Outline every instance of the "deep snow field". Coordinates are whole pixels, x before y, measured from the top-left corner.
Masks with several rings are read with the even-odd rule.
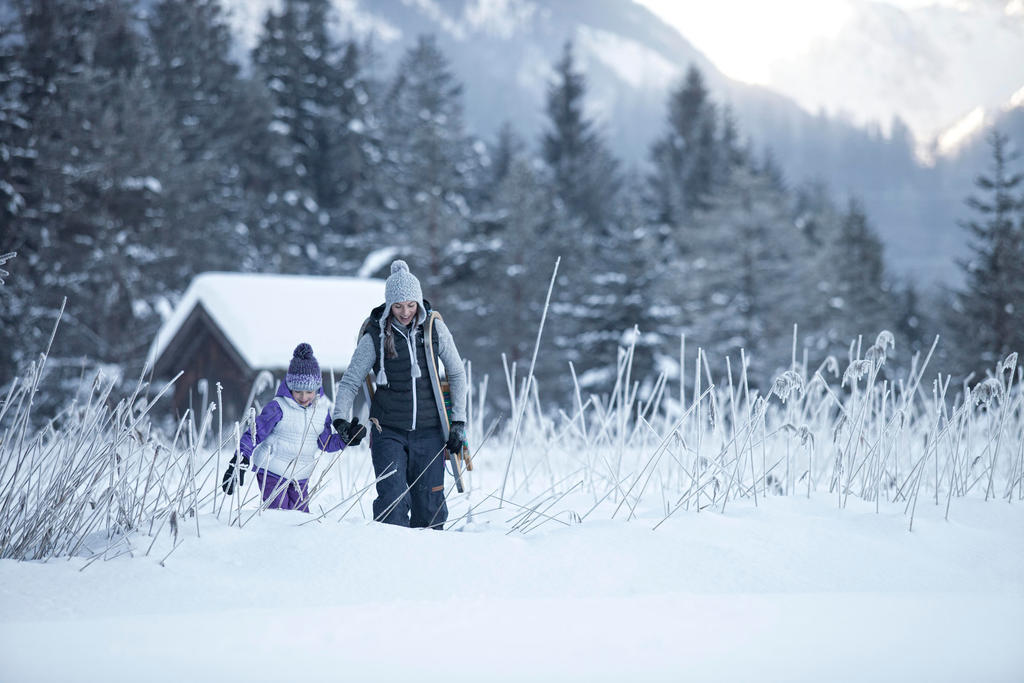
[[[671,402],[665,374],[642,396],[621,358],[613,395],[583,399],[548,416],[529,380],[510,395],[512,420],[485,414],[483,389],[468,419],[476,466],[462,495],[449,492],[450,522],[444,531],[402,529],[372,522],[372,469],[365,444],[319,461],[311,514],[260,509],[252,478],[229,500],[217,488],[240,429],[214,421],[212,402],[203,415],[183,416],[171,438],[146,421],[152,402],[139,393],[111,408],[101,381],[40,430],[30,430],[31,398],[41,374],[10,390],[0,454],[0,558],[0,592],[0,683],[87,681],[730,681],[1024,681],[1024,373],[1012,353],[977,387],[950,388],[948,376],[922,385],[927,359],[899,381],[880,374],[892,335],[883,331],[862,359],[859,346],[844,373],[832,357],[815,372],[795,362],[762,397],[728,371],[715,387],[698,351],[693,391]],[[518,387],[514,366],[506,384]]]
[[[264,511],[240,529],[208,515],[182,524],[179,547],[160,566],[172,543],[165,532],[147,557],[148,537],[135,543],[136,553],[90,564],[83,558],[32,562],[0,561],[0,681],[484,681],[560,680],[865,681],[1024,681],[1024,505],[962,499],[944,521],[944,506],[922,501],[911,532],[901,505],[875,506],[853,498],[840,510],[833,495],[740,500],[721,511],[680,511],[654,531],[658,516],[546,524],[526,534],[510,530],[515,508],[493,509],[479,488],[451,498],[454,518],[479,502],[475,519],[444,532],[399,529],[340,514],[317,522],[300,512]],[[564,498],[560,508],[586,510],[591,500]],[[368,457],[364,447],[348,457]]]

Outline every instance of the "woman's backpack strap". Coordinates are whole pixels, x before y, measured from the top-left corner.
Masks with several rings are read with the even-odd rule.
[[[374,376],[371,365],[371,370],[364,379],[364,385],[363,385],[367,406],[372,401],[375,391]],[[372,322],[372,316],[368,316],[361,325],[356,340],[357,346],[363,335],[367,333],[368,329]]]
[[[436,311],[431,311],[425,323],[424,330],[424,349],[427,359],[427,366],[434,395],[438,410],[444,438],[448,439],[449,421],[442,390],[440,372],[434,350],[433,340],[434,336],[434,325],[436,321],[443,321],[442,316]]]

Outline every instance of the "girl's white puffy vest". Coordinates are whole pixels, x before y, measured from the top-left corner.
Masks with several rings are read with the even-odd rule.
[[[311,476],[320,453],[317,441],[324,427],[331,403],[326,396],[318,396],[310,406],[303,408],[293,400],[278,396],[274,398],[282,410],[282,417],[268,436],[254,450],[252,456],[253,469],[264,469],[277,476],[295,480],[305,480]]]

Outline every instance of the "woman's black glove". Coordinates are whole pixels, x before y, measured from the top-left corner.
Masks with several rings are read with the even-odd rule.
[[[244,484],[244,480],[245,472],[249,469],[250,463],[249,459],[243,456],[241,464],[237,464],[237,456],[233,456],[230,461],[222,479],[221,487],[227,495],[232,495],[235,489],[235,478],[237,472],[237,479],[239,487]]]
[[[354,418],[351,422],[340,418],[334,420],[332,423],[336,432],[341,436],[346,446],[357,446],[362,440],[366,433],[365,426],[359,424],[358,418]]]
[[[451,423],[450,427],[448,440],[445,446],[450,454],[461,454],[463,447],[466,442],[466,436],[465,423],[461,421],[456,421]]]

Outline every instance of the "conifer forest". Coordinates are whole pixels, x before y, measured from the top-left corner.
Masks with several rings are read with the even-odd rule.
[[[745,356],[749,381],[764,389],[793,360],[794,329],[809,363],[857,355],[851,344],[866,348],[882,329],[895,335],[891,366],[904,369],[938,337],[932,368],[973,384],[1011,352],[1024,348],[1024,167],[1010,138],[996,129],[988,134],[989,157],[960,195],[971,217],[961,225],[971,250],[943,282],[914,282],[891,271],[873,218],[857,197],[833,194],[826,182],[786,179],[771,153],[771,140],[751,140],[693,65],[665,98],[663,124],[638,165],[617,159],[599,122],[587,114],[588,81],[568,40],[551,69],[540,137],[525,136],[515,121],[506,121],[494,137],[477,138],[464,123],[467,92],[433,35],[422,35],[394,66],[384,66],[371,39],[343,38],[329,28],[329,0],[289,0],[267,13],[251,54],[239,54],[218,0],[135,2],[124,0],[12,0],[0,24],[0,255],[0,380],[23,374],[47,344],[65,297],[66,308],[48,358],[53,388],[112,365],[137,378],[159,325],[195,275],[207,271],[385,276],[388,258],[367,269],[382,252],[412,262],[433,305],[444,312],[477,376],[502,377],[505,364],[529,362],[555,260],[562,257],[535,375],[546,397],[564,397],[571,391],[569,362],[584,389],[610,390],[618,353],[630,348],[634,377],[649,378],[640,392],[650,392],[659,373],[680,378],[679,343],[703,350],[714,368]],[[314,302],[319,315],[332,316],[332,301]]]

